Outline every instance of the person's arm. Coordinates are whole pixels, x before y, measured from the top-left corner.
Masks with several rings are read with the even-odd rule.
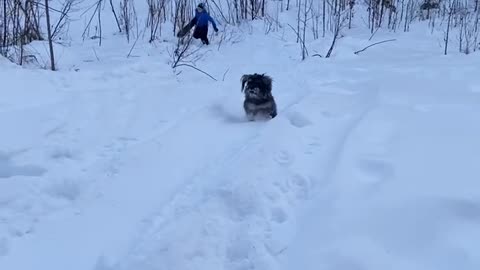
[[[211,22],[215,32],[219,31],[218,30],[218,29],[215,22],[212,17],[208,14],[208,20]]]

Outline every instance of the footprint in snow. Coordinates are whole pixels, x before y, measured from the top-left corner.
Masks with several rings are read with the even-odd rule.
[[[443,209],[447,209],[450,213],[459,218],[473,222],[480,223],[480,201],[478,200],[464,199],[451,198],[447,199],[443,199],[441,203]]]
[[[283,209],[280,207],[274,207],[270,210],[271,212],[271,220],[276,223],[284,223],[288,218],[288,216],[284,209]]]
[[[227,207],[229,215],[232,220],[239,221],[261,213],[261,209],[262,205],[261,198],[257,192],[256,187],[246,185],[242,186],[222,188],[218,190],[216,195],[223,201],[223,205]]]
[[[313,124],[311,120],[303,114],[298,112],[291,112],[287,114],[287,119],[289,120],[291,125],[298,128],[301,128],[312,125]]]
[[[295,224],[295,220],[289,218],[289,216],[286,210],[286,206],[276,205],[278,206],[273,206],[270,210],[270,221],[267,227],[264,232],[264,241],[265,247],[267,251],[271,256],[275,257],[283,253],[288,247],[290,243],[292,238],[296,234],[297,230]],[[288,204],[288,201],[283,203]]]
[[[74,160],[78,159],[78,155],[74,150],[65,148],[56,148],[50,151],[49,157],[54,160],[60,161],[65,160]]]
[[[32,165],[27,165],[19,166],[12,164],[11,157],[7,155],[0,152],[0,178],[8,178],[18,176],[23,176],[36,177],[41,176],[47,171],[44,168]]]
[[[0,238],[0,257],[7,255],[7,254],[9,251],[9,245],[8,241],[5,237],[1,237],[3,238]]]
[[[310,178],[306,176],[300,174],[294,173],[287,176],[279,178],[279,181],[276,182],[275,185],[282,194],[287,195],[287,197],[293,196],[294,200],[302,200],[307,199],[310,193],[311,186],[312,182]]]
[[[368,176],[365,182],[369,182],[373,184],[382,182],[391,179],[395,176],[395,172],[394,167],[391,163],[383,159],[366,157],[359,160],[358,165],[360,169],[364,174]]]
[[[294,191],[297,198],[298,199],[307,199],[310,193],[311,185],[311,180],[309,177],[298,174],[294,174],[290,179],[289,184],[290,182],[291,189],[292,187]]]
[[[70,179],[62,179],[60,180],[53,180],[46,189],[46,193],[55,198],[56,198],[72,202],[79,198],[82,192],[82,181]]]
[[[268,250],[269,247],[261,233],[250,229],[249,226],[241,226],[245,229],[241,229],[230,238],[225,251],[225,264],[223,269],[239,270],[256,269],[274,269],[276,264],[272,257],[272,252]]]
[[[274,159],[278,164],[285,166],[289,165],[294,162],[294,157],[288,151],[282,150],[276,154],[276,155]]]

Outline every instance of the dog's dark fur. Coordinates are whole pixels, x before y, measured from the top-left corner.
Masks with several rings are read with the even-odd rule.
[[[277,108],[276,103],[272,94],[272,78],[264,74],[256,74],[246,74],[241,77],[242,86],[241,91],[245,93],[245,98],[243,106],[248,119],[251,121],[253,121],[257,115],[262,116],[273,118],[277,115]]]

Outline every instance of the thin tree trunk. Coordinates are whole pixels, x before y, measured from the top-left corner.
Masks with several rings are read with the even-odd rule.
[[[302,0],[299,0],[298,5],[297,22],[297,43],[300,42],[300,26],[301,16],[300,18],[301,12],[301,6],[302,2],[301,2]],[[306,1],[308,0],[303,0],[305,1]]]
[[[303,61],[306,57],[306,39],[306,34],[307,22],[308,14],[309,10],[307,10],[307,0],[304,0],[304,10],[303,27],[302,45],[302,59]]]
[[[24,28],[23,37],[21,37],[20,46],[20,61],[19,59],[20,65],[23,65],[24,51],[24,41],[26,45],[26,43],[30,41],[25,39],[29,38],[30,32],[29,34],[30,28],[29,30],[30,25],[29,20],[30,19],[29,8],[30,0],[26,0],[25,5],[25,9]]]
[[[99,37],[99,46],[103,45],[102,44],[102,30],[101,13],[101,8],[102,0],[99,0],[98,5],[99,5],[98,10],[98,21]]]
[[[339,34],[341,30],[342,25],[341,16],[340,10],[336,11],[334,12],[336,12],[334,36],[333,37],[332,43],[325,57],[325,58],[329,58],[331,55],[336,44]]]
[[[254,13],[255,9],[254,4],[254,0],[250,0],[251,6],[251,19],[254,20],[255,18]]]
[[[322,15],[322,26],[323,28],[322,37],[325,37],[326,31],[326,1],[328,0],[323,0]]]
[[[7,11],[7,0],[3,0],[3,42],[2,46],[4,50],[7,46]]]
[[[450,5],[450,9],[448,17],[447,27],[445,39],[445,46],[444,55],[447,55],[448,51],[449,35],[451,23],[452,13],[453,13],[452,9],[452,5]]]
[[[118,28],[120,33],[122,32],[122,30],[117,16],[114,6],[112,2],[112,0],[108,1],[110,2],[110,4],[114,17],[116,21],[117,25]]]
[[[265,17],[265,0],[262,0],[262,8],[261,6],[262,17]]]
[[[462,53],[463,46],[464,34],[464,28],[466,28],[465,24],[465,20],[463,16],[463,14],[460,19],[460,23],[459,44],[459,52]]]
[[[380,11],[379,18],[377,24],[378,24],[378,28],[380,28],[382,24],[384,13],[385,8],[384,7],[384,0],[381,0],[380,3]]]
[[[49,0],[45,0],[45,7],[47,26],[47,30],[50,53],[51,69],[53,71],[55,71],[55,63],[54,54],[52,37],[51,33],[50,16],[49,7],[49,3],[48,5]]]

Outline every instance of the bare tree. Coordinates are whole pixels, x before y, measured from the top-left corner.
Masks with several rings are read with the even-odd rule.
[[[69,22],[69,14],[72,9],[74,4],[77,0],[66,0],[63,4],[61,10],[58,11],[59,15],[59,18],[53,30],[52,35],[52,40],[56,40],[61,33]]]
[[[452,19],[454,12],[455,0],[448,0],[450,1],[448,7],[448,15],[447,24],[445,32],[444,43],[444,55],[447,55],[448,51],[449,38],[452,20]]]
[[[241,9],[240,15],[241,19],[246,19],[250,18],[252,20],[265,16],[265,5],[266,5],[264,0],[239,0],[240,2],[240,11]]]
[[[50,66],[52,71],[54,71],[56,70],[55,65],[55,61],[52,36],[51,29],[50,18],[49,1],[50,0],[45,0],[45,10],[47,26],[48,39],[50,56]]]
[[[198,71],[207,76],[213,80],[217,81],[218,80],[208,73],[197,67],[195,63],[203,57],[199,54],[197,48],[196,50],[192,49],[191,45],[193,37],[189,36],[187,39],[182,42],[178,41],[175,49],[173,53],[171,53],[171,67],[175,70],[180,67],[188,67]]]
[[[326,6],[327,0],[323,0],[322,11],[322,25],[323,29],[322,33],[322,37],[325,37],[326,33],[326,15],[327,17],[326,10]]]
[[[1,51],[2,55],[6,56],[7,54],[5,50],[6,50],[7,46],[8,29],[7,18],[7,0],[3,0],[3,30],[2,45],[2,49]]]
[[[91,25],[95,17],[97,18],[97,24],[95,27],[95,34],[90,38],[95,39],[99,38],[99,46],[101,46],[102,38],[102,29],[101,12],[103,0],[98,0],[95,4],[95,8],[86,26],[82,35],[82,36],[84,40],[87,36],[90,36],[89,32],[90,32]]]
[[[120,17],[120,24],[122,29],[126,36],[127,40],[129,43],[132,36],[132,31],[135,26],[137,30],[137,36],[138,34],[138,28],[137,17],[135,7],[133,0],[122,0],[120,3],[120,8],[121,12]]]
[[[418,3],[413,0],[408,0],[405,12],[404,25],[404,32],[408,32],[410,30],[410,26],[412,22],[414,22],[417,17],[418,11],[417,6],[418,8]]]
[[[110,6],[113,14],[116,21],[117,26],[120,33],[122,32],[122,31],[118,17],[113,4],[112,0],[109,0]]]
[[[193,64],[196,59],[190,60],[194,55],[195,52],[191,52],[191,43],[193,38],[192,36],[188,36],[188,37],[182,40],[178,40],[178,41],[173,54],[171,54],[172,59],[171,63],[171,67],[175,69],[177,67],[181,64],[188,62],[189,64]]]
[[[166,0],[147,0],[147,3],[149,7],[149,10],[147,22],[147,27],[150,27],[150,37],[149,42],[153,42],[157,37],[157,32],[162,29],[161,28],[161,23],[166,15],[164,12],[165,10]]]
[[[475,51],[480,48],[480,43],[478,39],[479,35],[478,32],[479,34],[480,14],[480,10],[478,7],[478,0],[475,3],[475,11],[474,9],[475,14],[474,25],[473,30],[475,34],[474,40],[473,41],[474,47],[474,51]]]
[[[299,7],[299,11],[301,8],[302,12],[302,17],[299,16],[299,26],[301,25],[302,26],[301,35],[301,40],[300,38],[301,44],[301,50],[302,60],[306,60],[305,59],[308,54],[307,48],[306,45],[306,34],[307,26],[309,19],[310,16],[312,12],[313,1],[311,0],[303,0],[303,6]],[[300,36],[300,32],[299,30],[298,36]],[[299,29],[300,31],[300,26]]]
[[[174,0],[174,6],[173,23],[174,25],[173,30],[173,34],[176,35],[176,32],[184,27],[193,16],[190,10],[193,10],[193,6],[190,0]]]
[[[479,33],[478,32],[479,16],[478,11],[470,10],[466,9],[462,9],[459,13],[460,18],[459,41],[459,51],[462,53],[469,54],[472,52],[476,51],[479,45],[478,40]]]
[[[389,13],[388,14],[388,27],[391,29],[393,16],[396,11],[396,7],[393,3],[394,0],[367,0],[369,16],[369,25],[371,33],[374,33],[378,28],[382,27],[383,22],[385,18],[385,14]],[[413,2],[413,0],[408,1]]]
[[[222,8],[221,3],[214,0],[209,1],[213,4],[213,6],[210,6],[207,1],[207,6],[210,10],[211,14],[215,14],[217,18],[219,18],[223,20],[223,22],[228,23],[235,23],[235,20],[231,21],[228,18],[234,17],[228,14],[226,16]],[[230,7],[231,6],[229,2],[230,1],[227,1],[227,5]],[[230,13],[231,9],[226,10]]]
[[[348,17],[348,28],[351,29],[352,27],[352,20],[354,13],[355,0],[349,0],[349,4]]]
[[[313,0],[311,0],[312,4],[311,15],[311,21],[312,21],[311,25],[312,35],[315,40],[319,38],[320,34],[320,17],[321,17],[320,13],[321,7],[320,9],[321,2],[319,1],[317,1],[317,6],[315,9],[313,6]]]
[[[329,58],[331,55],[337,42],[340,37],[340,35],[341,31],[345,28],[348,17],[346,17],[344,13],[339,10],[336,13],[335,17],[335,21],[333,35],[332,42],[328,51],[326,55],[325,54],[325,58]]]

